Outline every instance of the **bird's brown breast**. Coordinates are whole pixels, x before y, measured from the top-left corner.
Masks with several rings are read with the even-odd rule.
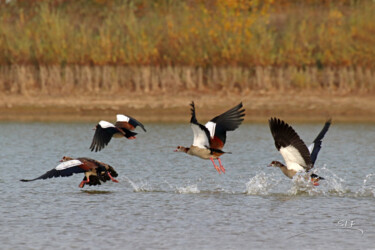
[[[193,155],[199,157],[203,159],[209,159],[214,156],[212,154],[211,156],[211,151],[208,149],[204,148],[200,148],[192,145],[188,151],[187,153],[191,155]]]

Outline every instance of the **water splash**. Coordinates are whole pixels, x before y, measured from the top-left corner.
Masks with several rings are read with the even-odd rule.
[[[302,195],[315,196],[320,195],[327,196],[331,195],[336,196],[343,196],[351,192],[345,186],[345,180],[339,177],[325,166],[321,168],[314,167],[314,173],[325,178],[321,180],[319,186],[314,186],[310,179],[309,174],[301,173],[296,174],[292,180],[291,180],[280,174],[280,178],[275,178],[274,174],[270,175],[263,172],[258,173],[246,183],[246,187],[245,194],[258,195],[285,195],[289,196]]]
[[[355,196],[358,197],[366,197],[370,196],[371,197],[375,197],[375,174],[368,174],[363,181],[363,184],[361,188],[357,191]]]
[[[246,184],[246,188],[245,192],[246,194],[257,195],[268,195],[271,189],[275,186],[280,182],[280,180],[276,180],[273,176],[274,175],[267,175],[263,172],[257,174],[249,180]]]
[[[325,192],[315,186],[314,185],[310,179],[309,174],[303,173],[298,173],[293,177],[292,181],[292,185],[290,189],[286,192],[290,195],[295,195],[306,194],[311,196],[319,194],[324,194]]]
[[[200,189],[199,191],[197,184],[192,184],[194,185],[189,185],[185,187],[175,187],[177,188],[177,192],[181,194],[193,194],[200,193]]]
[[[205,188],[208,183],[207,179],[198,179],[191,182],[189,181],[183,184],[172,184],[165,180],[161,183],[154,183],[152,186],[149,181],[141,180],[135,181],[125,176],[121,178],[130,184],[134,192],[162,192],[182,194],[197,194],[201,193],[218,194],[240,194],[268,196],[266,195],[277,196],[329,196],[352,197],[375,197],[375,174],[368,174],[363,181],[363,183],[355,187],[346,184],[346,180],[337,175],[324,165],[320,168],[316,167],[313,169],[315,174],[325,178],[319,182],[320,186],[314,186],[309,177],[309,174],[303,173],[299,173],[292,179],[287,178],[281,174],[275,173],[266,173],[262,171],[257,172],[255,176],[251,177],[245,184],[245,191],[235,191],[230,188],[225,188],[220,185],[214,187],[212,186]],[[203,189],[197,187],[201,185]],[[214,184],[210,182],[209,184]]]
[[[322,187],[322,191],[326,191],[326,194],[334,195],[343,196],[346,194],[351,192],[349,188],[347,188],[345,179],[341,178],[328,168],[327,168],[326,164],[321,168],[316,168],[317,172],[322,172],[322,176],[324,176],[325,180],[321,182]]]
[[[181,194],[193,194],[200,193],[200,191],[197,184],[187,184],[187,186],[183,187],[179,187],[171,185],[168,181],[165,180],[164,183],[166,183],[169,187],[170,189],[174,190],[174,192]]]
[[[288,190],[288,194],[292,195],[305,194],[312,196],[321,195],[333,195],[342,196],[351,191],[344,186],[345,180],[339,177],[324,165],[322,168],[314,168],[314,173],[320,176],[324,176],[324,180],[319,181],[319,186],[314,186],[310,179],[309,174],[303,173],[299,173],[294,176],[292,180],[293,186]]]
[[[150,185],[146,182],[142,182],[139,184],[137,184],[131,180],[131,179],[125,176],[124,177],[132,187],[134,192],[149,192],[154,191],[152,187],[150,187]]]

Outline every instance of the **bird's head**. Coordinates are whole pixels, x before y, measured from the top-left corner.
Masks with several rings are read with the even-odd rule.
[[[273,161],[267,166],[270,167],[280,167],[285,166],[283,164],[277,161]]]
[[[176,152],[183,152],[188,153],[186,152],[190,149],[188,148],[186,148],[182,146],[177,146],[177,148],[173,151]]]
[[[73,160],[73,158],[65,156],[63,156],[63,158],[59,161],[61,162],[65,162],[71,160]]]
[[[314,186],[319,186],[319,180],[325,180],[325,178],[319,176],[313,173],[310,175],[310,177],[312,182]]]

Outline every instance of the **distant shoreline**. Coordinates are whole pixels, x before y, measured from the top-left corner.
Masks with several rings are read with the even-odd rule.
[[[189,122],[190,116],[190,109],[189,104],[193,99],[196,104],[198,120],[205,122],[219,113],[228,109],[242,101],[246,110],[245,122],[267,122],[269,117],[274,116],[297,122],[320,122],[331,116],[335,122],[366,122],[375,123],[375,95],[355,94],[337,95],[325,93],[293,92],[284,93],[280,92],[268,93],[254,92],[238,94],[221,91],[216,93],[183,92],[176,94],[134,94],[122,95],[58,96],[45,96],[0,95],[0,121],[43,122],[93,122],[103,118],[113,122],[117,113],[129,114],[144,122]]]

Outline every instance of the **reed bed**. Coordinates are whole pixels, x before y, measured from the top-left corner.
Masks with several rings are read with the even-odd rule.
[[[319,69],[315,67],[307,67],[303,69],[291,66],[287,67],[256,67],[252,68],[240,67],[213,67],[207,68],[183,66],[169,67],[141,66],[136,67],[122,66],[67,66],[63,67],[57,66],[23,66],[14,65],[0,67],[0,92],[10,94],[34,95],[38,94],[61,95],[89,95],[95,93],[119,94],[138,93],[177,93],[185,90],[202,92],[227,91],[238,93],[247,93],[253,91],[282,91],[299,90],[326,91],[334,93],[375,93],[375,72],[361,67],[348,67]]]
[[[106,92],[111,93],[133,91],[149,93],[176,92],[183,90],[196,90],[265,91],[297,89],[319,89],[343,92],[373,92],[375,88],[375,5],[374,1],[331,1],[310,0],[302,2],[289,0],[275,1],[216,0],[164,1],[132,0],[128,1],[110,0],[77,1],[69,0],[20,0],[0,3],[0,89],[1,93],[24,94],[61,94]]]

